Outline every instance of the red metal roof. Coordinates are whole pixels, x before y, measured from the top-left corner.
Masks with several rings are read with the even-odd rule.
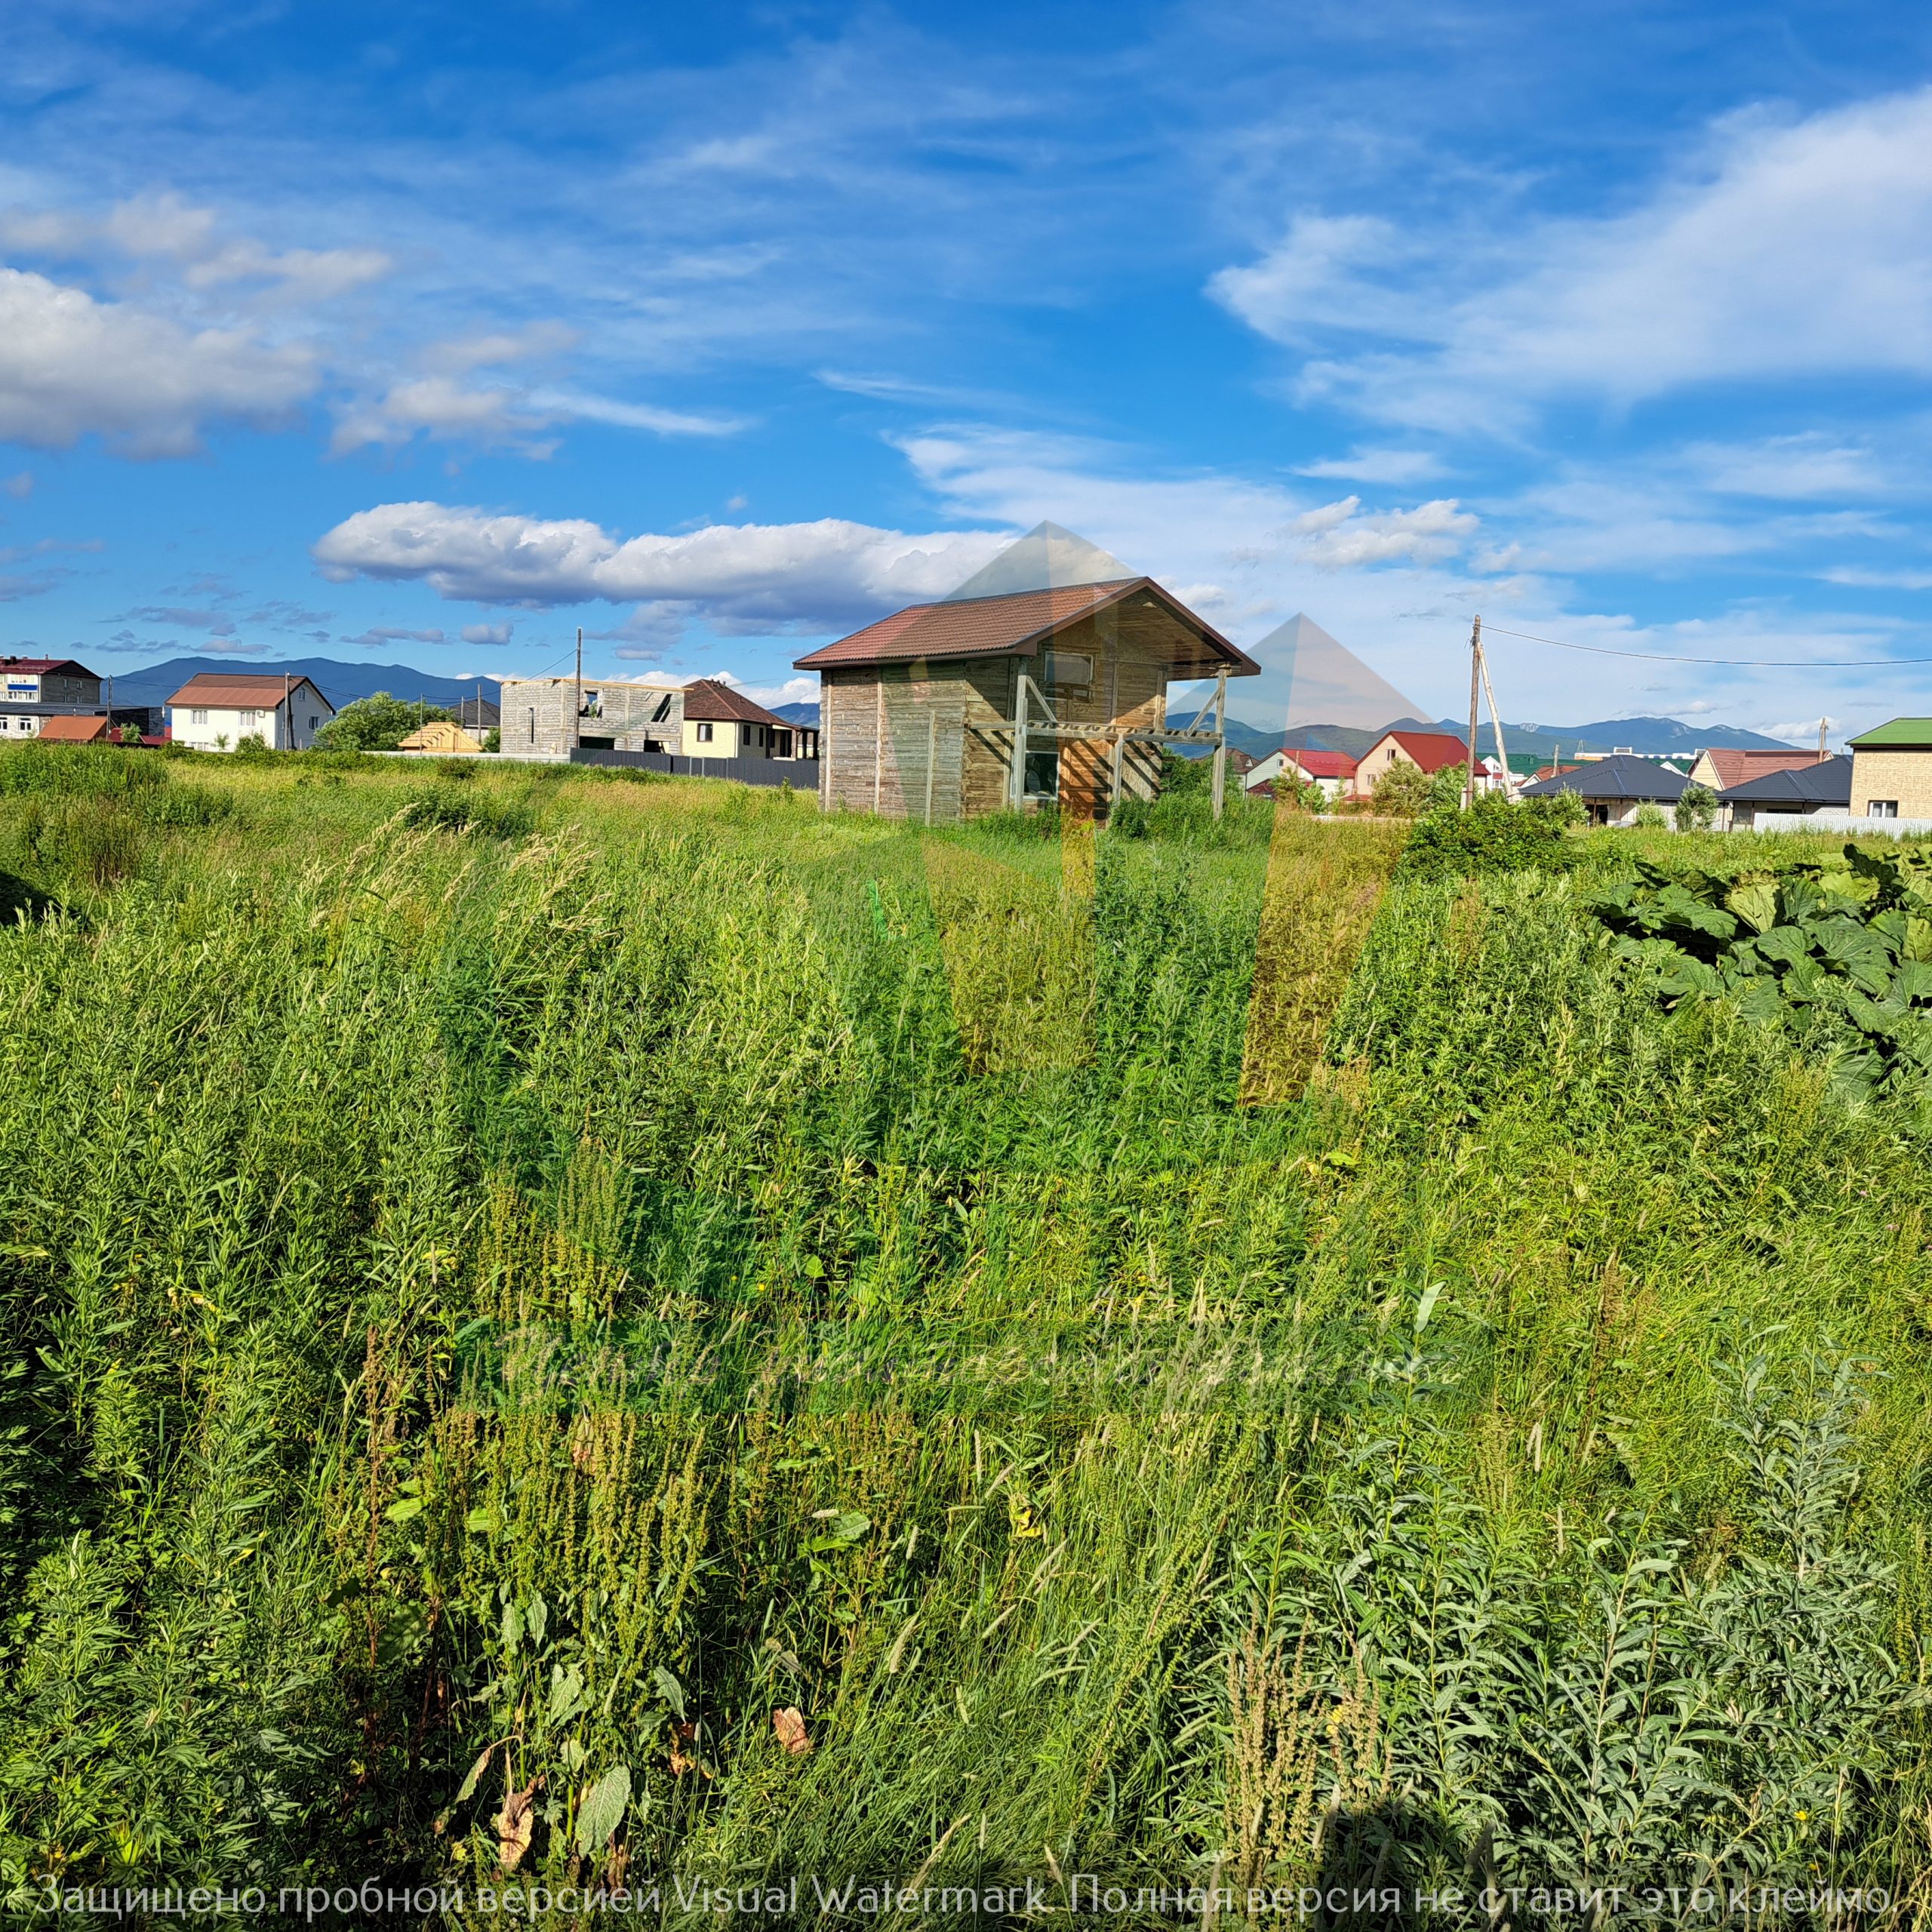
[[[1426,772],[1432,774],[1467,761],[1468,749],[1463,739],[1448,734],[1400,731],[1386,734],[1377,744],[1391,740]]]
[[[205,672],[195,675],[167,701],[169,705],[229,709],[273,709],[281,703],[285,695],[307,688],[326,706],[328,701],[309,678],[302,676],[291,680],[269,674]]]
[[[1346,778],[1354,775],[1358,762],[1352,756],[1337,752],[1320,750],[1303,750],[1286,752],[1287,759],[1309,778]]]
[[[36,735],[42,741],[89,743],[106,739],[109,732],[109,721],[105,715],[84,716],[66,715],[47,718]]]
[[[0,658],[0,672],[11,672],[23,674],[47,675],[66,672],[94,680],[97,675],[75,660],[7,657]]]
[[[726,685],[715,680],[702,679],[685,688],[684,713],[686,718],[702,721],[728,721],[764,724],[788,731],[798,728]]]
[[[1143,595],[1165,606],[1204,646],[1199,660],[1183,667],[1190,675],[1226,669],[1235,675],[1257,674],[1259,666],[1150,579],[1143,577],[1089,585],[1072,585],[910,607],[795,661],[799,670],[823,670],[930,660],[1035,654],[1041,643],[1097,612]]]

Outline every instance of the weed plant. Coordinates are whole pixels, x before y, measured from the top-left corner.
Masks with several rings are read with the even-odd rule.
[[[1887,1889],[1897,1923],[1925,1915],[1927,1144],[1919,1108],[1902,1094],[1847,1107],[1817,1066],[1716,1002],[1666,1011],[1622,972],[1571,877],[1389,878],[1401,828],[1268,820],[1258,842],[891,826],[741,787],[491,773],[432,788],[388,761],[194,768],[233,808],[192,832],[140,817],[119,873],[20,830],[40,793],[0,780],[8,865],[54,909],[0,934],[0,1876],[16,1912],[58,1885],[581,1883],[684,1886],[811,1884],[1204,1885],[1761,1883]]]

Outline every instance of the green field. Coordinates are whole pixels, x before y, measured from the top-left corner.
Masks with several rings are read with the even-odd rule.
[[[1567,871],[1383,882],[1400,840],[1385,827],[1175,810],[1138,838],[822,819],[809,796],[524,768],[463,776],[355,758],[202,759],[20,747],[0,767],[0,1890],[23,1913],[53,1885],[343,1885],[634,1887],[642,1916],[718,1924],[697,1889],[799,1882],[798,1921],[836,1922],[812,1886],[1038,1887],[1063,1922],[1075,1875],[1121,1890],[1120,1924],[1249,1914],[1249,1887],[1398,1887],[1406,1923],[1488,1923],[1412,1906],[1418,1889],[1761,1884],[1884,1891],[1869,1924],[1932,1917],[1926,1387],[1932,1108],[1916,1078],[1866,1097],[1721,999],[1665,1008],[1586,907],[1632,860],[1735,866],[1767,841],[1631,833],[1571,838]]]

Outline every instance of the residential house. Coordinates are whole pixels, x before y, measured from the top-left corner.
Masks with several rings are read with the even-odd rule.
[[[1848,741],[1853,758],[1851,810],[1854,815],[1881,819],[1932,820],[1932,718],[1900,717]]]
[[[1717,795],[1733,829],[1744,829],[1770,822],[1784,823],[1824,812],[1843,812],[1849,808],[1854,787],[1854,758],[1843,755],[1820,761],[1807,754],[1809,761],[1801,766],[1774,768],[1729,788]]]
[[[9,656],[0,658],[0,734],[9,737],[39,736],[46,724],[54,718],[76,715],[91,716],[101,711],[101,678],[73,660]]]
[[[1703,785],[1718,795],[1771,773],[1801,769],[1823,761],[1828,755],[1820,751],[1797,749],[1710,747],[1700,752],[1687,772],[1688,783]]]
[[[503,679],[500,685],[501,746],[505,752],[546,754],[565,758],[577,748],[663,753],[682,750],[684,688],[660,678],[630,680],[550,677]]]
[[[308,750],[316,735],[334,715],[335,708],[308,677],[220,672],[197,674],[168,700],[170,737],[174,743],[206,752],[233,752],[246,739],[258,739],[270,750]]]
[[[786,760],[815,758],[817,755],[817,731],[814,728],[798,725],[777,715],[718,681],[706,679],[691,683],[684,691],[682,754],[694,758],[760,757]]]
[[[398,740],[398,749],[404,751],[447,753],[454,755],[479,753],[482,749],[481,742],[454,720],[431,720]]]
[[[1101,817],[1120,797],[1150,798],[1158,794],[1164,746],[1213,752],[1217,801],[1225,780],[1225,678],[1258,674],[1260,666],[1151,578],[1135,577],[911,606],[797,660],[796,668],[821,678],[820,803],[897,817],[949,821],[1053,803],[1078,817]],[[1170,682],[1216,680],[1193,724],[1175,730],[1167,718]]]
[[[1244,779],[1244,786],[1251,795],[1272,795],[1275,780],[1285,772],[1302,783],[1316,784],[1331,802],[1345,795],[1355,777],[1358,761],[1346,753],[1323,750],[1284,749],[1272,752],[1257,763]]]
[[[1603,826],[1629,826],[1645,803],[1666,809],[1674,805],[1689,782],[1686,774],[1673,765],[1634,755],[1614,754],[1583,762],[1525,787],[1521,795],[1527,798],[1571,792],[1583,799],[1592,823]]]
[[[501,716],[499,703],[479,697],[461,700],[455,707],[457,721],[464,730],[481,740],[491,731],[500,729]]]
[[[1386,732],[1359,758],[1349,787],[1349,795],[1359,799],[1371,797],[1376,783],[1399,764],[1413,764],[1429,775],[1467,763],[1469,751],[1464,739],[1451,734],[1393,729]]]

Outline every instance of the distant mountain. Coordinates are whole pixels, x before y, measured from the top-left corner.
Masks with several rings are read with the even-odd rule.
[[[1609,751],[1622,748],[1645,756],[1691,755],[1705,747],[1791,749],[1786,743],[1737,726],[1688,724],[1666,718],[1633,718],[1564,727],[1504,722],[1505,743],[1513,761],[1518,754],[1531,755],[1545,762],[1583,750]],[[1430,721],[1404,717],[1375,731],[1333,724],[1297,726],[1286,735],[1289,742],[1300,748],[1334,751],[1358,758],[1388,729],[1441,732],[1462,737],[1467,722],[1447,719]],[[1281,746],[1283,735],[1230,721],[1227,735],[1229,744],[1259,756]],[[1492,727],[1485,721],[1478,731],[1478,746],[1487,753],[1493,749]],[[1192,718],[1192,709],[1185,716],[1170,715],[1170,724],[1183,727]]]
[[[319,657],[269,662],[223,656],[183,657],[112,676],[112,699],[116,706],[162,706],[188,680],[198,674],[250,675],[309,678],[335,708],[383,690],[393,696],[452,707],[460,700],[481,695],[490,702],[500,702],[500,686],[495,678],[457,679],[434,675],[407,666],[349,663]]]
[[[820,722],[819,703],[791,703],[771,707],[774,715],[795,725],[818,729]]]

